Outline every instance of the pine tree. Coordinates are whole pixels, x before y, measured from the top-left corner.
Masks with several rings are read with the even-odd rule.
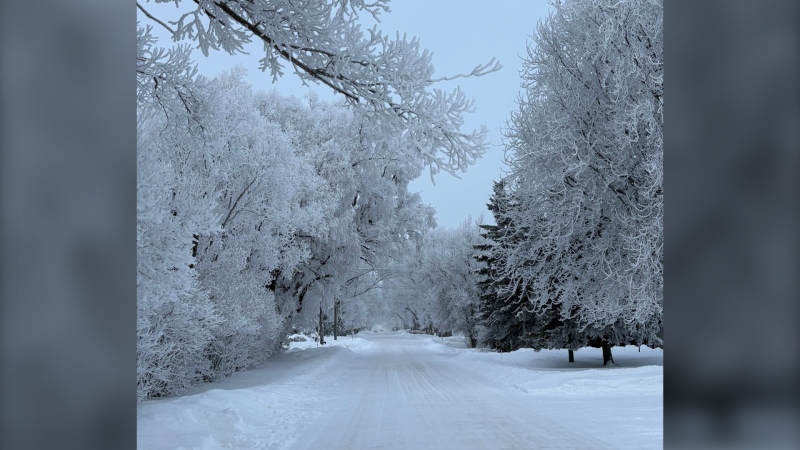
[[[546,299],[535,312],[529,305],[530,286],[508,276],[505,267],[511,263],[506,259],[509,253],[502,250],[523,245],[525,239],[529,239],[535,231],[530,228],[516,229],[513,220],[507,213],[511,207],[517,207],[513,200],[514,193],[506,184],[506,180],[502,179],[493,185],[494,193],[486,207],[494,214],[496,225],[481,225],[486,243],[476,246],[478,261],[484,264],[478,272],[481,299],[480,308],[480,319],[484,328],[482,344],[487,347],[505,352],[527,347],[535,350],[548,349],[564,349],[575,350],[589,344],[588,338],[573,318],[574,311],[563,311],[562,291],[559,287],[562,281],[568,274],[555,272],[549,275],[550,282],[543,294]],[[554,256],[540,248],[528,255],[524,265],[528,271],[545,271],[557,266]]]
[[[486,242],[475,246],[478,253],[476,258],[482,265],[477,274],[479,279],[478,286],[480,297],[479,319],[484,327],[482,343],[486,347],[506,352],[515,350],[527,344],[535,333],[533,318],[524,308],[525,300],[518,285],[512,289],[512,279],[503,276],[496,268],[504,263],[501,252],[492,251],[497,247],[514,245],[519,236],[506,212],[510,200],[504,179],[493,183],[493,193],[487,206],[494,217],[496,225],[483,224],[479,226],[485,231],[482,235]]]

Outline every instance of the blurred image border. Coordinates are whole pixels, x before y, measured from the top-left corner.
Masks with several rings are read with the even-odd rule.
[[[665,448],[800,448],[798,402],[799,356],[798,234],[800,146],[800,113],[798,109],[799,10],[797,1],[717,1],[706,2],[672,1],[665,2],[665,368],[664,415]]]
[[[2,340],[2,421],[1,448],[134,448],[136,435],[135,368],[136,353],[135,56],[135,3],[92,0],[50,1],[34,8],[25,2],[3,2],[1,8],[2,102],[0,146]],[[798,448],[798,348],[798,235],[800,120],[798,92],[798,3],[791,1],[715,1],[665,1],[665,333],[665,448],[708,448],[721,447]]]
[[[136,447],[136,218],[135,3],[80,0],[65,2],[51,0],[42,3],[4,2],[0,13],[2,40],[2,149],[0,165],[2,277],[0,284],[2,291],[2,377],[2,424],[0,448],[50,448],[119,449]]]

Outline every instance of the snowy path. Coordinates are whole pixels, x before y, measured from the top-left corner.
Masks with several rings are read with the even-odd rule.
[[[362,333],[355,339],[345,337],[324,347],[290,351],[263,369],[238,374],[223,382],[206,385],[184,397],[145,403],[139,406],[139,448],[363,449],[512,449],[567,448],[591,449],[614,448],[661,448],[661,419],[663,383],[662,351],[649,349],[639,354],[635,348],[615,349],[615,360],[629,367],[599,368],[600,350],[588,349],[576,352],[577,363],[565,365],[566,352],[533,352],[527,349],[504,355],[459,348],[453,338],[449,346],[430,336],[395,333]]]
[[[500,387],[482,375],[451,360],[455,353],[448,355],[409,335],[375,335],[369,338],[380,345],[373,350],[363,352],[359,358],[328,373],[332,380],[331,387],[344,395],[337,404],[328,406],[323,416],[306,430],[308,442],[297,447],[303,449],[419,449],[424,448],[447,449],[524,449],[553,447],[566,448],[609,448],[609,444],[565,427],[536,412],[535,399],[525,397],[513,389]]]

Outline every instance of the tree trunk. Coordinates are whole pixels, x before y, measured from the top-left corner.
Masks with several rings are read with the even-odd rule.
[[[416,314],[413,310],[408,307],[404,308],[409,311],[412,315],[413,317],[412,330],[418,330],[419,328],[418,318]]]
[[[603,365],[606,366],[609,361],[613,364],[617,365],[616,364],[613,359],[613,358],[610,345],[606,343],[603,343],[602,347],[603,359]]]
[[[395,314],[400,320],[400,325],[402,329],[407,329],[405,321],[400,314],[399,314],[395,312]]]
[[[324,337],[323,316],[323,308],[321,303],[320,302],[319,313],[319,341],[320,345],[324,345],[325,344]]]
[[[572,363],[573,361],[574,363],[574,353],[572,349],[568,350],[568,362]]]
[[[338,322],[338,308],[339,302],[335,298],[334,303],[334,313],[333,332],[334,340],[337,340],[338,336],[337,328]]]

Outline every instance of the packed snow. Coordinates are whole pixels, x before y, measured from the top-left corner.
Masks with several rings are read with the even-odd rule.
[[[362,332],[354,336],[326,337],[326,345],[320,346],[311,339],[296,335],[287,351],[271,359],[264,368],[237,373],[219,382],[202,385],[179,397],[145,401],[138,405],[138,449],[204,449],[227,448],[268,449],[423,449],[636,448],[662,448],[663,370],[663,350],[644,347],[613,347],[614,359],[619,366],[602,367],[601,349],[586,348],[575,352],[575,363],[568,363],[566,350],[534,352],[528,348],[505,354],[465,348],[463,337],[444,338],[401,332]]]

